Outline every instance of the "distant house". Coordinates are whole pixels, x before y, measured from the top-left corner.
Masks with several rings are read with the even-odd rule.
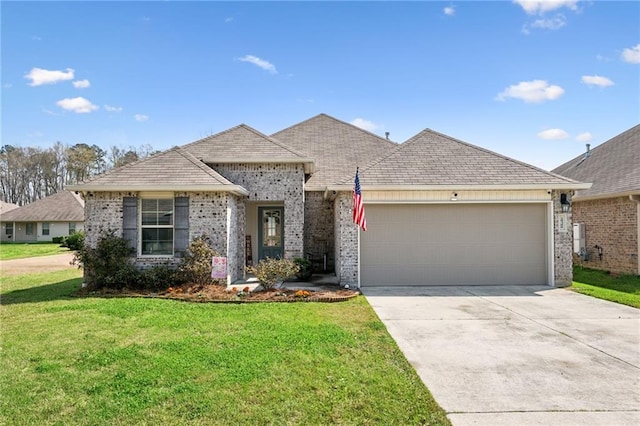
[[[15,209],[19,208],[19,206],[15,204],[9,203],[2,201],[0,201],[0,215],[1,215]]]
[[[1,234],[1,241],[29,242],[42,241],[50,241],[55,237],[64,236],[84,230],[84,202],[81,197],[71,191],[62,191],[55,194],[29,204],[11,209],[5,213],[4,206],[0,216]]]
[[[543,284],[561,286],[569,285],[572,275],[570,213],[562,213],[561,195],[590,185],[565,178],[430,130],[424,130],[401,145],[329,116],[321,114],[268,136],[245,124],[113,170],[69,189],[81,192],[86,203],[86,245],[95,246],[103,230],[110,230],[126,239],[135,253],[136,266],[177,265],[190,241],[204,233],[209,236],[215,249],[227,259],[227,282],[243,278],[245,265],[267,258],[309,257],[317,270],[335,273],[342,285],[354,286]],[[364,233],[352,221],[354,177],[358,166],[368,228]]]
[[[632,128],[558,167],[553,172],[580,181],[593,182],[591,189],[577,190],[572,200],[573,223],[578,224],[574,238],[578,239],[575,249],[574,262],[592,268],[627,274],[640,274],[640,265],[638,258],[640,251],[640,124]],[[580,247],[579,232],[584,232],[584,244]]]

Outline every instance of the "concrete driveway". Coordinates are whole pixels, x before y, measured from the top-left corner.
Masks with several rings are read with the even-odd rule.
[[[439,404],[443,407],[454,425],[640,425],[640,310],[574,293],[568,290],[537,286],[506,286],[501,287],[433,287],[363,288],[363,293]]]

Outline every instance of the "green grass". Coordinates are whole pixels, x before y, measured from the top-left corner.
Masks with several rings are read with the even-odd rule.
[[[168,300],[129,298],[77,298],[69,296],[80,284],[80,271],[71,269],[52,273],[4,277],[0,313],[3,353],[0,361],[0,424],[78,424],[82,425],[123,424],[302,424],[449,425],[448,421],[363,296],[343,303],[222,304],[193,304]]]
[[[40,243],[36,242],[32,243],[23,243],[3,242],[0,245],[0,260],[6,260],[24,258],[43,256],[64,253],[70,250],[67,248],[61,248],[59,243]]]
[[[640,308],[640,277],[628,275],[614,276],[605,271],[594,270],[580,267],[574,267],[574,281],[571,289],[580,293],[638,308]]]

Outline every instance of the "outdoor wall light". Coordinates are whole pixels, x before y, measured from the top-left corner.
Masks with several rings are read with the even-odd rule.
[[[455,192],[453,193],[452,194],[452,195],[450,199],[452,201],[457,201],[457,196],[459,195]]]
[[[561,193],[560,196],[560,201],[563,214],[564,213],[568,213],[571,209],[571,204],[566,193]]]

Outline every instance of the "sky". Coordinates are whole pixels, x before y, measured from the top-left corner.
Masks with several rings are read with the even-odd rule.
[[[585,143],[595,146],[640,123],[640,2],[550,0],[544,1],[302,2],[131,2],[0,2],[1,26],[1,145],[50,147],[57,141],[67,144],[86,143],[103,147],[137,147],[148,144],[158,151],[182,145],[244,123],[268,135],[322,113],[353,124],[399,143],[428,128],[550,171],[585,151]]]

